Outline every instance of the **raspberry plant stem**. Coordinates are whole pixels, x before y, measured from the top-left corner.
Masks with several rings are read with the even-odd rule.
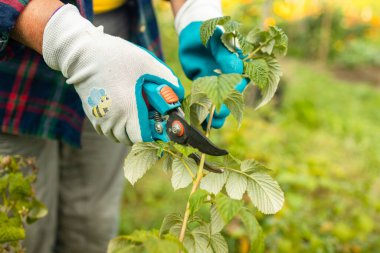
[[[196,178],[194,182],[193,180],[193,185],[187,202],[186,209],[183,220],[179,238],[179,241],[182,242],[184,241],[188,220],[190,216],[190,198],[195,191],[196,191],[200,184],[200,182],[203,177],[203,169],[206,156],[203,152],[201,156],[200,162],[197,173],[197,177]],[[206,130],[206,137],[209,137],[211,126],[212,120],[215,110],[215,105],[213,105],[211,109],[210,115]]]

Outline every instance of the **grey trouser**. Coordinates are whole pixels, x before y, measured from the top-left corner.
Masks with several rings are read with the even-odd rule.
[[[127,151],[126,146],[109,141],[106,137],[99,136],[86,118],[82,132],[82,149],[77,149],[56,141],[32,137],[18,136],[0,133],[0,154],[21,155],[28,157],[35,157],[37,161],[38,172],[36,186],[37,197],[46,205],[49,211],[47,216],[27,228],[25,244],[28,253],[105,253],[108,241],[117,234],[120,201],[124,179],[122,167]],[[106,33],[126,38],[127,33],[125,16],[122,9],[94,17],[94,24],[103,25]]]
[[[29,157],[36,157],[38,172],[36,185],[37,197],[44,202],[49,211],[48,216],[27,227],[25,245],[28,253],[105,253],[108,241],[117,234],[120,199],[123,187],[124,178],[122,168],[127,149],[124,145],[114,143],[96,133],[87,119],[84,124],[82,135],[83,148],[79,149],[62,144],[57,141],[45,140],[40,138],[9,135],[0,133],[0,154],[18,154]]]

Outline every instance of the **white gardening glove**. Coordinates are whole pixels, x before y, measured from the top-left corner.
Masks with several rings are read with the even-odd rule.
[[[59,9],[51,18],[46,26],[43,37],[43,57],[48,66],[61,72],[67,79],[67,84],[73,84],[82,101],[84,110],[97,132],[119,142],[127,143],[145,141],[152,141],[148,118],[148,111],[142,93],[142,86],[144,82],[150,82],[169,85],[177,94],[181,100],[184,95],[184,91],[178,79],[166,65],[146,50],[120,38],[108,35],[103,32],[103,27],[95,27],[87,20],[82,17],[75,6],[67,4]]]

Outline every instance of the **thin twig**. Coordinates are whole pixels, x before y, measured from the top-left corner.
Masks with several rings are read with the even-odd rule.
[[[203,177],[203,169],[206,156],[204,153],[202,153],[197,173],[197,177],[196,178],[194,182],[193,180],[193,185],[188,199],[186,209],[183,220],[180,234],[179,239],[180,242],[183,242],[185,236],[188,220],[190,216],[190,198],[195,191],[196,191],[200,184],[200,182]],[[213,105],[211,109],[210,115],[206,130],[206,137],[209,137],[211,126],[212,120],[215,110],[215,105]]]

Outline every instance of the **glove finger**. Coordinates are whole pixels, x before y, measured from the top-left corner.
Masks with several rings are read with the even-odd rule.
[[[248,84],[249,83],[249,79],[247,78],[243,78],[241,82],[235,86],[235,89],[241,93],[242,93]]]
[[[223,103],[219,111],[215,111],[213,116],[214,120],[216,118],[226,118],[230,113],[230,112],[226,105],[224,104]]]
[[[226,119],[225,117],[223,118],[213,118],[212,122],[211,123],[211,127],[215,129],[219,129],[220,128],[224,125]]]
[[[220,128],[224,125],[226,118],[227,117],[218,118],[214,118],[213,116],[213,119],[211,123],[211,127],[215,129],[219,129]],[[210,116],[208,115],[204,122],[202,124],[202,128],[205,129],[206,129],[209,121]]]
[[[124,121],[119,121],[113,128],[111,131],[112,134],[117,140],[119,142],[129,146],[133,144],[132,143],[127,134],[126,127],[126,122]]]
[[[141,142],[148,142],[153,141],[149,123],[148,109],[145,101],[142,94],[142,82],[144,81],[143,79],[138,81],[135,88],[135,103],[131,103],[132,108],[128,108],[130,116],[127,122],[126,126],[126,130],[130,139],[132,143]]]
[[[238,53],[234,53],[230,51],[225,47],[221,41],[221,37],[223,33],[220,29],[217,29],[214,33],[212,37],[210,39],[209,46],[212,54],[215,60],[219,66],[223,73],[243,73],[243,63],[241,59],[239,57]]]
[[[200,77],[206,76],[215,75],[214,70],[219,68],[219,67],[211,53],[210,49],[203,46],[200,36],[196,36],[200,34],[200,28],[203,22],[192,22],[180,33],[179,38],[179,59],[182,67],[186,75],[189,79],[194,80]]]

